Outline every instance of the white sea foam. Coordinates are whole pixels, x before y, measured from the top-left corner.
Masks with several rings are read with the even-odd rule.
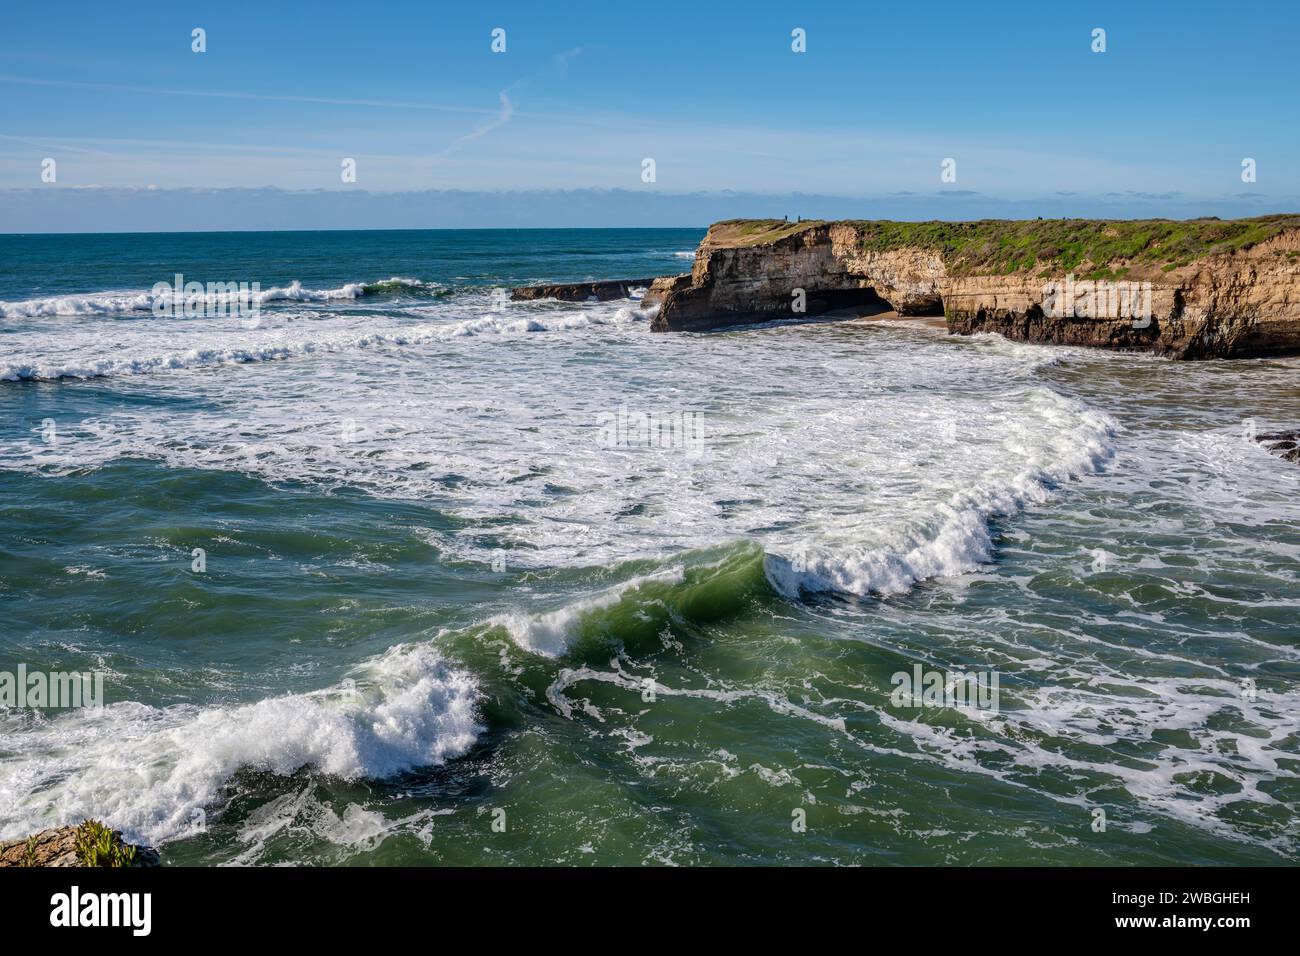
[[[101,292],[37,298],[10,302],[0,301],[0,318],[10,319],[58,316],[77,316],[114,315],[136,312],[151,312],[159,302],[180,301],[183,297],[173,293],[157,296],[150,291],[106,291]],[[330,302],[355,299],[365,294],[366,283],[348,283],[336,289],[318,289],[304,288],[299,280],[286,285],[263,289],[248,296],[248,301],[261,304],[285,301],[306,302]],[[222,292],[211,297],[213,302],[231,302],[239,298],[240,293]]]
[[[1270,784],[1295,777],[1285,758],[1300,727],[1300,696],[1293,691],[1260,694],[1258,701],[1242,701],[1239,683],[1213,678],[1131,676],[1087,656],[1084,671],[1067,661],[1053,664],[1072,686],[1017,687],[999,714],[970,709],[963,712],[975,725],[956,730],[930,713],[911,718],[885,706],[886,692],[879,687],[845,688],[852,696],[795,703],[775,689],[746,687],[674,687],[655,680],[658,696],[695,698],[725,708],[756,701],[797,722],[810,721],[868,753],[987,777],[1005,786],[1038,790],[1038,777],[1045,772],[1088,780],[1107,779],[1136,798],[1143,813],[1151,812],[1232,838],[1261,842],[1287,856],[1292,848],[1286,837],[1262,840],[1234,825],[1232,804],[1280,805]],[[561,669],[546,692],[547,699],[564,718],[610,721],[610,711],[596,708],[577,688],[594,681],[640,695],[646,680],[615,662],[606,670],[587,666]],[[1047,795],[1057,803],[1078,807],[1080,820],[1090,820],[1090,811],[1105,802],[1089,791],[1099,789],[1096,783],[1077,793],[1054,790]],[[1129,813],[1111,821],[1114,828],[1143,831],[1151,825]],[[1142,749],[1142,760],[1114,759],[1109,749],[1117,745]],[[636,728],[616,721],[607,732],[631,740],[640,735]],[[878,723],[869,735],[853,717],[869,711]],[[648,756],[636,758],[648,774],[658,772],[659,760]],[[800,787],[798,779],[780,772],[773,785]],[[1220,781],[1217,790],[1198,786],[1210,778]]]
[[[315,314],[253,330],[212,323],[90,323],[11,358],[3,377],[122,375],[310,356],[329,360],[296,363],[294,374],[248,377],[175,375],[152,378],[149,387],[163,397],[179,389],[181,408],[118,408],[108,417],[61,423],[61,440],[0,444],[0,465],[57,474],[130,456],[158,457],[174,467],[237,469],[266,479],[354,486],[379,495],[429,501],[461,518],[459,531],[430,538],[449,557],[488,562],[504,546],[516,567],[610,564],[751,538],[766,546],[772,583],[791,597],[803,590],[895,591],[928,577],[959,573],[989,558],[988,518],[1043,500],[1051,484],[1091,471],[1107,455],[1109,420],[1037,383],[1032,373],[1051,353],[994,340],[956,342],[906,330],[794,327],[698,338],[650,334],[640,312],[603,302],[564,308],[525,303],[486,313],[484,296],[410,307],[390,316]],[[692,417],[703,434],[691,448],[609,444],[600,424],[621,411]],[[492,529],[490,543],[475,534],[479,522]]]
[[[0,466],[53,476],[140,456],[178,468],[233,470],[270,482],[349,488],[433,506],[454,517],[451,530],[418,529],[446,558],[490,563],[500,553],[517,569],[610,566],[743,539],[762,543],[772,584],[791,598],[810,591],[898,593],[925,579],[963,574],[997,557],[989,522],[1010,515],[1004,534],[1063,513],[1057,546],[1085,576],[1092,549],[1105,550],[1137,580],[1154,558],[1130,552],[1156,529],[1172,597],[1222,606],[1224,619],[1205,631],[1174,631],[1148,593],[1127,612],[1092,621],[1081,603],[1028,623],[997,607],[980,616],[931,611],[906,623],[932,627],[924,653],[966,650],[970,659],[1005,658],[1004,671],[1046,675],[1027,690],[1004,687],[1007,710],[969,735],[852,701],[817,702],[810,687],[782,694],[763,686],[664,688],[663,694],[729,706],[753,701],[879,752],[1042,791],[1034,776],[1051,767],[1078,778],[1108,775],[1146,805],[1200,827],[1225,827],[1215,814],[1234,798],[1269,803],[1269,775],[1288,777],[1279,753],[1294,749],[1296,702],[1285,694],[1246,709],[1228,673],[1236,660],[1280,674],[1269,662],[1296,656],[1277,636],[1236,633],[1243,608],[1266,604],[1246,588],[1199,585],[1191,569],[1226,570],[1277,589],[1267,606],[1285,615],[1296,548],[1277,535],[1260,539],[1276,568],[1214,529],[1225,518],[1238,530],[1295,523],[1296,469],[1239,437],[1237,426],[1144,432],[1138,448],[1110,418],[1044,384],[1043,366],[1065,374],[1074,354],[986,336],[958,339],[907,328],[797,326],[697,337],[652,335],[637,312],[610,304],[519,303],[491,312],[486,295],[410,306],[367,317],[322,308],[279,315],[265,328],[105,319],[62,327],[58,335],[14,336],[25,362],[49,378],[73,369],[120,376],[83,392],[150,397],[147,407],[123,400],[60,418],[58,443],[43,440],[34,420],[0,443]],[[8,837],[95,811],[153,840],[185,832],[191,807],[213,799],[241,766],[286,773],[305,763],[342,776],[374,775],[462,754],[479,731],[468,708],[471,680],[439,670],[426,691],[402,692],[412,681],[377,682],[359,699],[340,688],[231,707],[157,709],[125,704],[15,730],[22,752],[0,766],[0,833]],[[549,596],[493,618],[525,651],[562,658],[588,620],[646,583],[640,578],[560,604]],[[600,440],[602,417],[620,411],[700,415],[704,449],[613,446]],[[340,842],[379,838],[379,822],[362,810],[323,818]],[[610,681],[639,692],[638,680],[563,669],[549,696],[559,712],[578,713],[565,691],[579,680]],[[1102,485],[1124,502],[1099,516],[1069,510],[1070,500]],[[1179,774],[1216,773],[1243,788],[1234,796],[1198,792]],[[1191,733],[1193,748],[1153,740],[1153,727]],[[1154,769],[1133,770],[1135,758],[1091,749],[1135,745]],[[198,371],[212,365],[300,358],[275,367]],[[1249,728],[1220,729],[1221,710],[1246,710]],[[999,580],[1043,601],[1024,573]],[[1197,643],[1223,638],[1232,654],[1200,654]],[[882,716],[870,735],[852,717],[873,708]],[[1050,798],[1078,803],[1083,787]],[[873,608],[880,623],[896,610]]]
[[[1279,805],[1269,785],[1294,774],[1279,761],[1300,731],[1300,696],[1294,692],[1261,694],[1258,701],[1242,701],[1240,683],[1212,678],[1130,676],[1089,659],[1087,671],[1072,674],[1075,686],[1052,686],[1016,692],[1018,706],[995,716],[970,711],[988,725],[988,733],[960,734],[925,719],[903,719],[882,708],[877,713],[883,724],[919,746],[924,757],[957,770],[979,772],[1015,786],[1034,786],[1037,775],[1045,771],[1088,777],[1102,774],[1137,799],[1142,807],[1188,824],[1242,839],[1227,808],[1236,803]],[[1112,757],[1108,748],[1122,743],[1143,748],[1141,765]],[[1057,793],[1052,798],[1090,811],[1098,802],[1085,794]],[[1214,777],[1222,783],[1217,791],[1196,784]],[[1286,838],[1265,842],[1286,853]],[[998,757],[1013,756],[1011,764]]]
[[[17,319],[62,316],[106,316],[151,312],[160,304],[184,302],[184,295],[171,291],[156,296],[152,290],[107,290],[96,292],[41,297],[17,301],[0,301],[0,319]],[[217,304],[239,301],[261,305],[289,302],[320,303],[341,303],[359,299],[368,295],[390,291],[439,289],[440,284],[412,278],[395,276],[388,279],[368,282],[349,282],[335,288],[321,289],[304,287],[301,281],[295,280],[286,285],[274,285],[250,294],[236,291],[223,291],[206,297],[206,301]],[[171,283],[174,277],[166,276],[161,281]]]
[[[568,313],[526,316],[495,314],[448,322],[396,322],[384,317],[331,316],[326,320],[292,322],[282,318],[267,318],[268,328],[243,329],[237,320],[141,320],[146,328],[80,328],[63,330],[36,349],[17,350],[0,360],[0,380],[83,378],[147,374],[207,367],[293,359],[314,355],[426,345],[470,336],[571,330],[613,321],[640,321],[630,310],[623,309],[612,315],[590,316]],[[189,347],[177,349],[177,343],[188,343]]]
[[[1060,423],[1056,433],[1030,436],[1013,421],[1001,426],[1018,435],[1009,441],[1022,452],[1016,471],[982,476],[935,506],[931,514],[920,514],[878,536],[880,543],[869,547],[847,542],[829,552],[815,537],[799,543],[794,554],[767,554],[764,565],[769,580],[778,591],[794,599],[804,592],[877,593],[888,594],[906,591],[919,581],[971,571],[992,559],[993,546],[988,520],[1044,501],[1055,485],[1097,470],[1111,454],[1113,423],[1104,415],[1085,410],[1045,389],[1035,396],[1041,414]]]
[[[29,318],[43,316],[108,315],[148,310],[153,308],[154,297],[148,292],[101,292],[89,294],[47,297],[11,302],[0,301],[0,319]]]
[[[0,763],[0,837],[14,837],[91,817],[109,819],[130,837],[156,844],[192,832],[195,811],[211,807],[236,772],[246,768],[286,775],[306,766],[347,779],[388,776],[404,769],[441,764],[468,751],[482,731],[476,715],[477,685],[469,675],[448,665],[430,645],[410,645],[397,647],[356,669],[355,686],[342,685],[322,691],[284,695],[242,705],[200,707],[180,705],[159,709],[136,703],[115,703],[98,712],[74,711],[20,730],[15,725],[5,728],[25,742],[20,753]],[[24,718],[11,715],[4,720],[15,724]]]

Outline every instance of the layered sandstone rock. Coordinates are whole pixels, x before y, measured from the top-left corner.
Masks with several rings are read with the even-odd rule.
[[[863,222],[799,223],[732,221],[713,225],[699,248],[688,280],[663,287],[662,303],[651,327],[657,331],[697,331],[825,312],[851,305],[868,309],[876,298],[902,315],[944,314],[950,333],[994,332],[1027,341],[1153,351],[1179,358],[1242,357],[1300,353],[1300,216],[1241,221],[1141,222],[900,224]],[[1053,245],[1074,228],[1107,249],[1108,236],[1120,237],[1110,245],[1137,250],[1126,257],[1094,261],[1086,256],[1066,268],[1067,254]]]
[[[688,287],[691,281],[691,273],[686,273],[678,275],[658,278],[653,280],[642,299],[642,308],[660,305],[667,294]]]

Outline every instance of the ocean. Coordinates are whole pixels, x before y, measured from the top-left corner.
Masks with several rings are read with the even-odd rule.
[[[505,302],[499,290],[531,282],[659,276],[685,271],[703,229],[623,229],[0,236],[0,670],[102,674],[102,708],[0,707],[0,840],[92,816],[161,851],[164,864],[420,865],[425,864],[1278,864],[1300,857],[1300,468],[1267,453],[1250,436],[1300,423],[1300,359],[1197,363],[955,336],[914,321],[773,323],[714,334],[653,334],[639,302]],[[256,316],[156,314],[151,288],[184,281],[259,283]]]

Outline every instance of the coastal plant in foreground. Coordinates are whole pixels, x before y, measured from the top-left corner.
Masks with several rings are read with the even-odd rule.
[[[75,847],[78,859],[82,866],[97,868],[123,868],[133,866],[135,862],[136,849],[123,843],[119,834],[109,829],[98,821],[86,820],[78,827],[75,838]]]

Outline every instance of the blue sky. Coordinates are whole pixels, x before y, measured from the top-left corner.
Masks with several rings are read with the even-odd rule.
[[[813,195],[854,200],[854,215],[876,200],[895,218],[931,216],[936,202],[961,213],[1005,203],[1009,214],[1040,201],[1054,215],[1112,205],[1118,214],[1252,213],[1297,208],[1300,6],[1278,3],[61,3],[57,14],[38,4],[10,4],[0,33],[0,232],[41,227],[103,228],[104,196],[96,204],[79,195],[94,186],[118,206],[140,204],[137,192],[178,190],[168,206],[202,229],[213,189],[320,191],[319,209],[364,209],[359,226],[407,225],[372,194],[622,189],[642,196],[646,208],[665,208],[666,196],[706,193],[699,210],[729,189],[739,196]],[[624,219],[608,225],[636,224],[636,194],[610,208]],[[791,52],[791,29],[807,30],[807,53]],[[1241,159],[1257,160],[1257,182],[1241,182]],[[940,182],[940,162],[956,159],[957,182]],[[41,160],[57,160],[57,182],[42,183]],[[191,52],[191,30],[206,30],[207,52]],[[506,53],[490,51],[492,29],[506,30]],[[1106,30],[1106,52],[1091,52],[1093,28]],[[356,183],[339,176],[343,158],[355,158]],[[642,159],[654,158],[656,182],[641,181]]]

